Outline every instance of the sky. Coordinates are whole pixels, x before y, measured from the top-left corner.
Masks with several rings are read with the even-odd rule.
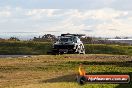
[[[62,33],[78,33],[85,34],[90,36],[105,37],[126,36],[131,36],[132,30],[132,0],[0,0],[0,33],[11,32],[17,32],[15,33],[22,32],[34,32],[42,34],[40,33],[45,33],[45,34],[49,33],[57,35],[59,35]]]

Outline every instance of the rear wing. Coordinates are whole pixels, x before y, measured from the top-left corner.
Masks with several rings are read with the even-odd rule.
[[[61,36],[76,36],[81,37],[86,35],[84,34],[61,34]]]

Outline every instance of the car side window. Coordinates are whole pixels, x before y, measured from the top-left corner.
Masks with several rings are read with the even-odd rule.
[[[76,44],[77,42],[77,40],[74,36],[73,40]]]

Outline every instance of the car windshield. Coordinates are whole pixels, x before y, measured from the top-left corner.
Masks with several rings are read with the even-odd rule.
[[[70,38],[60,38],[60,42],[71,42],[73,40]]]

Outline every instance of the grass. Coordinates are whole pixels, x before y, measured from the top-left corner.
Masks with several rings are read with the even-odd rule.
[[[26,54],[31,55],[46,55],[48,51],[51,51],[52,49],[52,43],[46,42],[41,42],[25,41],[7,41],[5,42],[0,42],[0,54],[3,55],[26,55],[24,54],[28,55]],[[114,45],[98,44],[85,44],[85,48],[86,54],[111,54],[120,55],[118,54],[123,55],[121,54],[126,55],[132,55],[132,46],[128,46]]]
[[[101,44],[87,44],[85,45],[86,53],[93,54],[111,54],[120,55],[118,54],[123,55],[121,54],[126,55],[132,55],[132,46],[127,46],[115,45]]]
[[[131,88],[132,84],[132,80],[130,83],[131,84],[90,84],[82,85],[82,86],[78,84],[77,83],[75,79],[78,72],[78,67],[80,63],[82,63],[88,74],[129,74],[132,78],[132,58],[131,56],[119,55],[97,55],[92,54],[88,55],[58,55],[54,56],[50,55],[43,55],[28,57],[8,58],[1,58],[0,61],[0,87],[3,88],[126,88]]]
[[[7,41],[5,42],[0,42],[0,54],[3,55],[17,55],[15,54],[20,55],[25,55],[26,54],[31,55],[29,54],[34,55],[38,55],[39,53],[39,55],[43,54],[47,54],[48,50],[50,50],[52,45],[50,44],[52,43],[44,42],[40,42],[26,41]]]
[[[41,85],[33,84],[27,86],[15,87],[18,88],[26,88],[24,87],[29,88],[34,88],[32,87],[37,88],[114,88],[119,85],[109,84],[102,84],[104,85],[96,84],[88,84],[81,86],[75,83],[67,83],[63,82],[61,83],[52,83],[52,84],[50,83],[46,83]]]

